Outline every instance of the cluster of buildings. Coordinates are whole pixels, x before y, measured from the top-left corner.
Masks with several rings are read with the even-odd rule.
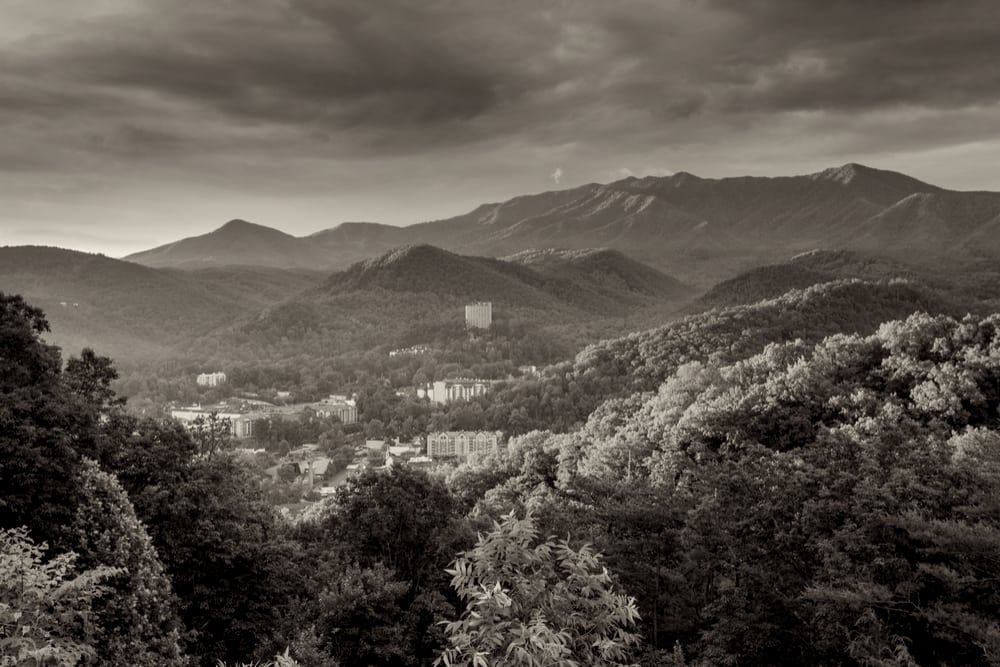
[[[431,352],[431,348],[426,345],[417,345],[409,347],[390,350],[388,354],[390,357],[405,356],[413,356],[429,354]]]
[[[215,372],[211,373],[201,373],[196,378],[196,382],[198,386],[209,387],[215,387],[226,383],[227,377],[224,372]]]
[[[426,437],[426,447],[417,440],[411,443],[402,443],[397,440],[395,444],[382,440],[366,440],[364,451],[370,454],[375,453],[384,454],[387,465],[399,464],[414,465],[428,465],[439,459],[463,459],[475,455],[483,455],[497,452],[503,443],[503,434],[499,431],[446,431],[429,433]],[[347,467],[352,470],[361,469],[359,464]]]
[[[337,417],[343,424],[352,424],[357,422],[358,414],[355,400],[341,395],[333,395],[316,403],[309,403],[277,406],[261,401],[246,402],[251,408],[243,411],[235,411],[227,404],[207,407],[195,406],[170,410],[171,417],[191,427],[200,418],[206,421],[214,414],[217,419],[228,419],[230,426],[230,434],[237,439],[248,439],[254,435],[254,422],[263,420],[284,419],[297,419],[304,413],[309,412],[320,418]]]

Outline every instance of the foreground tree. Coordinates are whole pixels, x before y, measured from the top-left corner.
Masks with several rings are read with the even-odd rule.
[[[293,545],[285,539],[274,511],[266,502],[253,474],[226,452],[209,458],[198,458],[190,462],[170,484],[154,485],[141,492],[141,512],[180,602],[180,615],[188,631],[187,650],[201,665],[212,665],[219,659],[243,661],[274,652],[281,645],[282,618],[299,586],[292,563]]]
[[[70,667],[96,657],[93,606],[95,600],[107,590],[101,583],[118,572],[104,566],[79,572],[76,567],[76,554],[66,553],[46,559],[46,545],[33,543],[24,527],[15,529],[0,529],[0,665],[55,665],[59,667]]]
[[[70,523],[79,483],[77,475],[80,458],[74,446],[79,434],[75,432],[67,391],[62,381],[61,360],[58,348],[44,343],[40,336],[50,328],[41,310],[30,306],[18,295],[9,296],[0,292],[0,490],[0,529],[28,526],[34,539],[45,541],[57,552],[70,550],[63,528]]]
[[[385,665],[428,665],[445,644],[440,622],[456,613],[444,569],[456,553],[473,542],[454,500],[443,482],[420,471],[397,467],[389,471],[370,471],[351,478],[332,498],[304,517],[297,532],[312,568],[311,585],[319,594],[303,611],[303,623],[313,623],[324,650],[344,664]]]
[[[609,572],[601,563],[601,557],[586,545],[575,551],[569,544],[551,538],[540,542],[531,515],[519,520],[513,513],[506,516],[469,551],[464,553],[449,571],[453,587],[467,604],[461,619],[446,625],[451,645],[434,664],[455,667],[496,665],[547,665],[567,667],[625,664],[640,638],[631,631],[639,617],[634,599],[615,593]]]
[[[138,664],[154,667],[175,667],[186,663],[179,649],[180,625],[176,610],[177,602],[153,544],[125,492],[114,476],[100,470],[95,462],[86,460],[82,470],[82,494],[71,530],[77,546],[79,565],[86,567],[111,567],[118,572],[106,582],[110,593],[95,602],[95,635],[99,663],[107,667],[127,667]]]

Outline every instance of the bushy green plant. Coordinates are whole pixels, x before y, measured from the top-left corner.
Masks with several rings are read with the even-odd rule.
[[[434,664],[449,667],[482,667],[499,664],[568,667],[626,664],[631,650],[639,644],[639,636],[631,631],[639,617],[634,599],[615,592],[611,575],[601,563],[601,556],[587,545],[575,550],[568,543],[550,538],[540,542],[531,514],[520,520],[511,512],[494,525],[494,530],[481,538],[473,549],[461,555],[450,570],[453,587],[467,604],[461,619],[446,624],[450,645]]]
[[[106,590],[102,582],[118,574],[118,570],[103,566],[80,572],[75,571],[76,554],[66,552],[46,561],[47,544],[35,544],[24,527],[11,529],[0,529],[0,664],[70,667],[95,657],[92,603]]]

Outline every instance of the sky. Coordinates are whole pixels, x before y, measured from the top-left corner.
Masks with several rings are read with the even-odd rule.
[[[403,225],[461,214],[481,203],[586,183],[686,171],[705,177],[805,174],[850,162],[900,171],[943,187],[1000,191],[1000,2],[989,0],[76,0],[0,0],[0,245],[52,245],[118,256],[214,229],[235,217],[302,235],[352,220]]]

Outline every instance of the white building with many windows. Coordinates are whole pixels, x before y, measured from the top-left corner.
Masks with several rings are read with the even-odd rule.
[[[465,306],[465,316],[466,328],[470,328],[489,329],[492,324],[492,302],[478,302]]]
[[[226,383],[227,379],[225,372],[215,372],[213,373],[202,373],[197,376],[196,381],[197,385],[200,386],[214,387]]]
[[[433,403],[444,404],[460,400],[466,400],[489,393],[495,381],[482,379],[468,378],[458,378],[438,381],[433,382],[428,391],[428,396]]]
[[[331,417],[337,417],[344,424],[353,424],[357,422],[358,413],[355,400],[346,397],[341,395],[332,395],[317,403],[309,405],[315,412],[317,416],[326,418]]]
[[[433,459],[440,458],[466,458],[471,455],[492,453],[499,449],[502,438],[502,432],[498,431],[489,432],[481,431],[449,431],[432,433],[427,436],[427,456]]]

